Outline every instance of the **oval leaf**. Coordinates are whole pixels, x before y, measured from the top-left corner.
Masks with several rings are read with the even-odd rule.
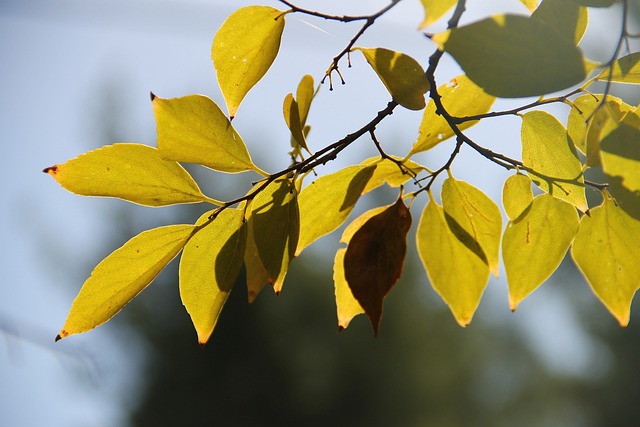
[[[209,340],[219,316],[243,264],[246,240],[246,229],[242,210],[228,208],[222,211],[212,221],[208,217],[215,211],[210,211],[202,215],[196,223],[196,227],[201,227],[191,238],[184,248],[179,267],[180,294],[182,302],[190,316],[197,332],[199,344],[204,344]]]
[[[123,308],[127,303],[140,293],[180,251],[185,245],[195,230],[194,225],[171,225],[148,230],[134,237],[108,256],[96,266],[75,299],[65,323],[55,341],[77,333],[86,332],[106,322]]]
[[[614,82],[632,84],[640,84],[640,52],[634,52],[630,54],[620,58],[615,61],[610,68],[605,68],[597,77],[598,80],[606,81],[610,80]]]
[[[394,156],[391,156],[393,159],[402,163],[402,168],[395,162],[387,158],[378,157],[374,158],[369,158],[362,162],[362,165],[375,165],[376,167],[371,179],[369,180],[362,193],[365,194],[385,184],[391,187],[399,187],[415,176],[427,168],[411,160],[405,159],[400,159]]]
[[[531,187],[532,181],[525,175],[519,173],[509,177],[505,182],[503,189],[503,204],[508,218],[513,221],[517,218],[526,210],[533,200],[533,193]]]
[[[178,162],[162,160],[155,148],[139,144],[126,144],[122,143],[103,147],[81,155],[65,163],[46,168],[44,172],[49,174],[64,188],[73,193],[85,196],[115,197],[146,206],[162,206],[181,203],[193,203],[208,201],[217,204],[222,204],[203,195],[197,184],[185,169]]]
[[[588,12],[586,6],[581,6],[574,0],[544,0],[531,16],[533,19],[537,19],[547,24],[577,45],[585,34],[588,23]]]
[[[152,101],[157,126],[158,140],[158,150],[164,159],[184,162],[197,163],[218,171],[234,173],[250,170],[267,175],[254,165],[243,140],[220,109],[210,98],[200,95],[192,95],[180,98],[164,99],[153,96]]]
[[[430,25],[438,20],[452,8],[457,2],[457,0],[421,0],[425,13],[424,19],[417,29],[421,30]]]
[[[410,110],[420,110],[424,108],[426,104],[424,95],[429,89],[429,84],[424,71],[418,62],[408,55],[398,52],[382,48],[365,48],[357,47],[352,50],[360,50],[369,64],[370,64],[393,98],[397,103]]]
[[[559,266],[576,234],[578,227],[578,214],[574,207],[567,203],[543,193],[536,197],[526,210],[515,220],[509,222],[503,236],[502,249],[503,257],[509,288],[509,297],[511,310],[515,310],[520,302],[544,282]]]
[[[216,33],[212,47],[212,58],[217,75],[218,82],[225,100],[231,120],[235,116],[238,108],[245,96],[266,73],[275,59],[279,50],[281,38],[285,25],[284,12],[268,6],[248,6],[238,10],[228,17]]]
[[[291,93],[285,97],[283,104],[283,113],[287,126],[291,132],[292,144],[294,147],[299,146],[309,151],[307,146],[300,115],[298,104]]]

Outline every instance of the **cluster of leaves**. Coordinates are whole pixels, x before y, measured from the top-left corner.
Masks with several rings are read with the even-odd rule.
[[[631,301],[640,281],[640,111],[608,93],[613,83],[640,84],[640,53],[622,53],[627,38],[627,1],[621,1],[623,26],[617,47],[609,62],[600,65],[587,59],[578,45],[587,29],[588,7],[610,7],[615,0],[521,0],[530,14],[498,14],[460,27],[459,21],[465,10],[465,0],[422,0],[426,17],[419,27],[420,31],[450,13],[447,30],[424,38],[437,45],[426,70],[412,57],[393,50],[354,46],[363,33],[398,2],[394,0],[374,15],[334,16],[301,8],[285,0],[286,11],[263,5],[240,8],[225,21],[213,39],[212,57],[228,116],[207,96],[193,95],[175,99],[151,98],[157,125],[157,148],[138,144],[113,144],[44,170],[66,189],[79,195],[115,197],[146,206],[161,206],[183,203],[208,203],[214,206],[191,225],[167,225],[138,234],[103,260],[84,284],[57,339],[88,330],[107,321],[142,290],[182,251],[179,269],[180,294],[202,344],[208,340],[239,272],[245,267],[250,302],[267,282],[280,293],[291,261],[315,240],[339,228],[348,218],[359,198],[382,184],[400,189],[396,202],[367,211],[345,227],[333,266],[339,329],[346,328],[353,317],[366,312],[377,335],[385,298],[401,275],[406,251],[406,238],[412,226],[411,203],[420,195],[429,198],[415,229],[417,249],[431,283],[462,327],[470,323],[492,272],[497,277],[502,258],[507,277],[512,310],[554,272],[568,251],[593,290],[622,326],[628,324]],[[307,143],[310,128],[306,121],[317,89],[311,75],[304,75],[295,92],[284,97],[283,116],[291,134],[291,166],[273,174],[256,167],[243,141],[231,123],[246,95],[264,76],[276,58],[289,13],[344,22],[363,21],[363,26],[331,63],[322,80],[340,76],[339,64],[353,52],[360,52],[393,98],[370,122],[340,140],[314,151]],[[509,223],[503,228],[501,208],[479,189],[454,177],[450,169],[462,147],[472,148],[494,164],[516,172],[505,181],[502,202]],[[226,202],[207,197],[180,163],[197,163],[222,173],[254,172],[262,176],[247,194]],[[480,121],[509,115],[521,117],[522,159],[511,159],[472,140],[464,131]],[[398,107],[424,111],[417,140],[404,158],[386,154],[376,136],[376,126]],[[305,179],[359,138],[368,135],[381,155],[305,183]],[[435,169],[415,163],[411,156],[431,149],[451,137],[456,143],[447,162]],[[445,52],[453,57],[465,73],[442,85],[436,85],[436,69]],[[491,111],[496,98],[533,97],[537,100],[507,111]],[[566,125],[541,108],[550,103],[564,103],[570,110]],[[432,193],[432,186],[445,171],[440,205]],[[584,177],[591,170],[600,170],[607,182],[591,182]],[[588,204],[585,187],[602,194],[595,207]],[[588,88],[598,81],[604,82],[604,93],[595,93]],[[404,184],[412,180],[419,190],[406,194]],[[563,96],[544,97],[568,89]]]

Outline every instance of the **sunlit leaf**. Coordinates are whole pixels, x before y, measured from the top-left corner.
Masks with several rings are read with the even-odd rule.
[[[311,104],[316,93],[314,86],[314,81],[311,75],[307,74],[300,80],[296,93],[296,99],[299,111],[300,121],[303,128],[306,124]]]
[[[592,167],[597,166],[601,166],[601,141],[617,128],[628,112],[636,109],[624,103],[617,99],[607,97],[603,106],[596,109],[589,123],[586,140],[587,156],[586,164]]]
[[[345,168],[337,172],[319,178],[305,187],[301,192],[298,198],[300,214],[300,233],[296,255],[317,239],[335,230],[345,221],[355,205],[376,168],[375,164],[371,166],[358,165]]]
[[[411,225],[411,214],[401,198],[393,204],[388,206],[381,212],[367,220],[351,237],[344,256],[344,275],[353,295],[367,314],[374,330],[374,335],[378,334],[382,314],[384,298],[399,279],[402,272],[406,250],[406,237]]]
[[[391,187],[398,187],[404,184],[414,176],[425,170],[425,167],[411,160],[405,159],[405,160],[395,157],[391,157],[395,160],[402,163],[402,170],[396,162],[389,159],[380,157],[370,158],[362,162],[362,165],[375,165],[376,167],[372,176],[363,190],[363,195],[385,184]]]
[[[291,93],[284,98],[283,109],[283,114],[287,125],[291,132],[292,142],[298,145],[308,151],[306,140],[303,130],[303,126],[301,122],[300,114],[298,104]]]
[[[499,208],[485,193],[465,182],[450,177],[444,181],[441,195],[446,219],[451,229],[456,229],[456,235],[467,235],[474,246],[474,250],[482,251],[492,273],[497,277],[499,269],[499,250],[502,231],[502,216]]]
[[[265,269],[269,274],[269,281],[273,284],[276,294],[280,292],[290,263],[294,257],[299,237],[300,225],[297,191],[288,178],[281,178],[272,182],[263,190],[257,194],[253,200],[251,218],[253,236],[259,256]]]
[[[228,208],[219,213],[212,221],[208,218],[214,211],[207,212],[198,219],[195,226],[202,227],[191,238],[184,248],[179,267],[179,282],[181,300],[190,316],[197,332],[199,344],[204,344],[209,340],[224,305],[242,267],[246,241],[246,231],[242,210]]]
[[[215,170],[231,173],[254,170],[262,174],[266,174],[254,165],[242,139],[216,104],[210,98],[200,95],[193,95],[180,98],[166,99],[151,97],[156,120],[158,137],[158,149],[163,159],[201,164]]]
[[[239,106],[246,95],[253,87],[266,73],[275,59],[279,50],[281,38],[285,25],[285,19],[284,12],[268,6],[250,6],[239,9],[228,17],[216,33],[212,47],[212,58],[217,75],[219,85],[226,102],[228,112],[231,118],[235,116]]]
[[[333,277],[335,289],[335,296],[339,331],[346,329],[354,317],[365,312],[361,305],[355,298],[346,280],[344,270],[344,256],[346,252],[346,248],[341,248],[336,253],[334,261],[334,272]]]
[[[524,4],[527,9],[531,12],[532,12],[537,8],[539,0],[520,0],[522,4]]]
[[[160,272],[183,248],[195,230],[194,225],[171,225],[145,231],[134,237],[108,256],[96,266],[75,299],[65,323],[56,340],[78,333],[86,332],[106,322],[123,308],[131,300],[147,287]]]
[[[528,176],[518,173],[517,174],[510,176],[505,182],[503,189],[503,204],[508,218],[513,221],[521,215],[527,208],[533,200],[533,195],[531,187],[532,182]]]
[[[437,89],[447,113],[455,117],[472,116],[488,113],[496,98],[486,93],[465,75],[460,75]],[[418,138],[411,150],[409,156],[415,153],[426,151],[454,135],[452,128],[443,117],[436,113],[436,107],[434,101],[430,100],[424,112]],[[460,123],[457,128],[464,130],[476,124],[477,120]]]
[[[253,222],[250,215],[250,210],[246,210],[249,217],[247,219],[247,240],[245,250],[244,259],[246,274],[246,280],[248,296],[248,302],[251,303],[257,298],[257,296],[264,286],[269,280],[269,273],[265,268],[260,257],[255,241],[253,233]]]
[[[577,45],[585,34],[588,23],[588,12],[586,6],[581,6],[574,0],[544,0],[532,15],[532,19],[538,19],[547,24]]]
[[[615,61],[610,68],[606,68],[600,72],[596,79],[605,81],[609,80],[620,83],[636,84],[640,84],[640,52],[634,52],[630,54],[622,57]]]
[[[488,280],[490,271],[486,259],[473,248],[474,242],[465,235],[456,235],[449,227],[443,208],[431,199],[425,208],[419,223],[416,238],[418,253],[433,287],[449,307],[459,325],[465,327],[470,323],[479,303]]]
[[[569,204],[546,194],[541,194],[535,198],[526,210],[514,220],[509,222],[503,236],[502,247],[503,259],[509,287],[509,297],[511,310],[515,310],[519,304],[523,300],[538,287],[558,268],[578,230],[578,215],[576,209]]]
[[[420,25],[418,29],[422,29],[430,25],[438,20],[452,8],[457,2],[457,0],[421,0],[425,13],[424,19]]]
[[[432,36],[432,40],[455,58],[470,79],[490,94],[499,97],[512,98],[542,95],[571,87],[585,79],[594,65],[585,60],[581,52],[572,41],[565,37],[541,20],[523,16],[500,14]]]
[[[367,48],[357,47],[352,50],[360,50],[369,64],[370,64],[393,98],[397,103],[410,110],[420,110],[424,108],[426,104],[424,94],[429,90],[429,84],[424,71],[420,64],[413,58],[405,54],[383,48]]]
[[[590,94],[585,94],[575,99],[572,103],[570,112],[567,121],[567,130],[569,137],[575,146],[583,153],[587,154],[587,134],[590,123],[589,119],[593,117],[594,112],[602,100],[602,95]]]
[[[203,195],[197,184],[185,169],[178,163],[161,159],[155,148],[139,144],[128,144],[122,143],[103,147],[81,155],[64,163],[45,168],[44,172],[49,174],[64,188],[73,193],[85,196],[115,197],[146,206],[162,206],[180,203],[194,203],[206,201],[218,204],[221,203]]]
[[[631,303],[636,290],[640,288],[640,264],[637,259],[640,252],[640,221],[634,219],[628,215],[610,199],[606,198],[602,205],[590,210],[590,216],[583,216],[571,251],[572,257],[595,293],[623,327],[629,323]]]
[[[528,168],[527,172],[536,185],[553,196],[571,203],[584,213],[588,208],[584,188],[584,180],[581,163],[578,157],[574,146],[568,137],[566,129],[562,125],[555,117],[545,111],[532,111],[522,116],[522,157],[524,165]]]

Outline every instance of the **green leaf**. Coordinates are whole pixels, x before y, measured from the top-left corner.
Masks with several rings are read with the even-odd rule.
[[[294,257],[298,241],[300,229],[300,222],[297,191],[292,183],[286,178],[281,178],[272,182],[263,190],[256,195],[252,204],[252,211],[250,220],[254,239],[258,253],[264,267],[269,274],[269,281],[273,284],[276,294],[280,292],[290,263]]]
[[[162,160],[155,148],[139,144],[128,144],[122,143],[103,147],[81,155],[64,163],[45,168],[44,172],[49,174],[64,188],[73,193],[85,196],[115,197],[139,204],[150,206],[162,206],[181,203],[195,203],[205,201],[217,204],[222,204],[203,195],[197,184],[185,169],[178,162]]]
[[[216,211],[210,211],[202,215],[196,223],[198,230],[191,238],[184,248],[179,267],[180,295],[183,303],[191,318],[197,332],[199,344],[204,344],[209,340],[224,305],[242,267],[246,241],[246,229],[242,210],[228,208],[220,212],[212,221],[208,217]]]
[[[503,236],[502,247],[503,259],[509,287],[509,297],[511,310],[515,310],[520,302],[544,282],[559,266],[578,230],[578,215],[576,209],[569,204],[546,194],[541,194],[535,198],[526,210],[516,219],[509,222]]]
[[[573,0],[573,1],[584,6],[593,7],[608,7],[614,4],[619,2],[619,0]]]
[[[217,75],[218,82],[226,102],[227,107],[231,120],[235,116],[239,106],[246,95],[253,87],[266,73],[274,61],[279,50],[281,38],[285,25],[284,12],[274,8],[265,6],[250,6],[239,9],[227,18],[215,35],[212,47],[212,58]]]
[[[376,166],[355,165],[345,168],[339,171],[322,177],[308,185],[302,190],[298,198],[300,217],[300,232],[296,254],[297,256],[309,245],[317,239],[337,229],[348,217],[374,172]]]
[[[543,190],[553,196],[571,203],[584,213],[588,208],[584,188],[584,180],[581,163],[566,130],[558,120],[550,114],[543,111],[532,111],[522,116],[522,159],[533,182]]]
[[[472,249],[473,243],[467,236],[455,234],[449,227],[443,208],[432,200],[425,207],[419,223],[416,238],[418,253],[433,287],[449,307],[459,325],[465,327],[470,323],[478,306],[489,277],[489,268],[485,259]]]
[[[502,231],[502,216],[499,208],[488,196],[478,189],[463,181],[458,181],[451,176],[443,182],[442,193],[442,201],[446,219],[451,229],[457,229],[457,235],[467,235],[473,246],[473,250],[481,252],[492,273],[497,277],[499,270],[499,250]]]
[[[532,182],[528,176],[518,173],[517,174],[510,176],[505,182],[503,189],[503,204],[508,218],[513,221],[521,215],[526,210],[533,200],[533,195],[531,187]]]
[[[108,256],[96,266],[75,299],[65,323],[55,341],[77,333],[86,332],[106,322],[123,308],[127,303],[140,293],[182,249],[194,232],[195,227],[191,225],[171,225],[148,230],[134,237]]]
[[[406,237],[411,225],[411,214],[401,197],[395,203],[388,206],[381,212],[368,219],[351,237],[344,256],[344,275],[354,297],[365,311],[377,336],[382,315],[383,305],[383,300],[400,277],[402,272],[406,250]]]
[[[417,29],[421,30],[430,25],[438,20],[452,8],[457,2],[457,0],[421,0],[425,13],[424,19]]]
[[[383,48],[368,48],[356,47],[351,50],[360,50],[369,64],[370,64],[393,98],[397,103],[410,110],[420,110],[424,108],[426,104],[424,95],[429,89],[429,84],[424,71],[418,62],[408,55]]]
[[[631,303],[636,290],[640,288],[640,264],[637,259],[640,252],[640,222],[628,215],[610,199],[606,198],[602,205],[592,209],[589,216],[583,216],[571,252],[574,261],[587,280],[594,292],[618,321],[622,327],[629,323]]]
[[[468,25],[452,29],[435,35],[431,38],[439,47],[452,55],[469,77],[489,94],[499,97],[511,98],[537,96],[565,89],[579,83],[585,79],[593,67],[583,56],[580,50],[568,39],[549,25],[537,19],[517,15],[499,14]]]
[[[588,12],[586,6],[581,6],[574,0],[544,0],[531,16],[534,19],[539,19],[550,26],[577,45],[585,34],[588,23]]]
[[[184,162],[197,163],[218,171],[233,173],[251,170],[267,175],[254,165],[242,139],[216,104],[210,98],[200,95],[192,95],[180,98],[164,99],[153,96],[152,101],[157,125],[158,141],[158,150],[164,159]]]
[[[387,158],[377,157],[368,159],[362,162],[362,165],[375,165],[376,167],[371,179],[369,180],[362,193],[365,194],[385,184],[391,187],[398,187],[402,185],[412,178],[412,174],[415,176],[427,168],[411,160],[406,159],[402,159],[392,156],[393,159],[402,163],[404,169],[401,169],[397,163]]]
[[[447,113],[455,117],[472,116],[488,113],[496,98],[486,93],[465,75],[460,75],[437,89]],[[454,135],[452,128],[443,117],[437,113],[435,103],[431,99],[425,110],[419,130],[419,135],[408,156],[419,152],[426,151]],[[462,122],[458,126],[459,130],[464,130],[478,123],[478,120]]]

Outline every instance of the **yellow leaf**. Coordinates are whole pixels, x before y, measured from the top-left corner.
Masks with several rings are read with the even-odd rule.
[[[227,107],[231,120],[235,116],[239,106],[246,95],[253,87],[266,73],[275,59],[279,50],[281,38],[285,25],[284,12],[268,6],[249,6],[239,9],[227,18],[215,35],[212,47],[212,58],[217,75],[218,82],[226,102]]]
[[[337,172],[322,177],[308,185],[302,190],[298,198],[300,214],[300,232],[296,254],[300,254],[305,248],[317,239],[335,230],[345,221],[355,205],[377,166],[356,165],[347,167]]]
[[[416,242],[418,253],[433,287],[449,307],[459,325],[465,327],[470,323],[479,303],[488,280],[490,271],[486,261],[481,258],[478,253],[470,249],[471,243],[468,238],[454,233],[449,227],[443,208],[432,200],[425,207],[419,223],[416,236]]]
[[[371,158],[367,159],[360,164],[365,165],[376,165],[375,171],[362,192],[363,195],[385,184],[391,187],[398,187],[402,185],[412,178],[410,171],[414,174],[414,176],[425,170],[425,167],[411,160],[406,159],[402,159],[392,156],[393,159],[401,162],[403,166],[402,170],[397,163],[389,159],[380,157]]]
[[[499,250],[502,231],[502,215],[497,205],[483,192],[465,182],[450,177],[444,181],[441,194],[446,221],[451,229],[457,229],[458,234],[470,237],[470,243],[474,252],[478,252],[488,265],[492,273],[497,277],[499,270]]]
[[[420,0],[423,6],[425,11],[425,16],[423,21],[418,28],[420,30],[435,22],[439,19],[451,9],[457,2],[457,0]]]
[[[185,245],[195,230],[194,225],[171,225],[148,230],[134,237],[108,256],[96,266],[75,299],[65,323],[56,340],[78,333],[86,332],[106,322],[123,308],[127,303],[140,293],[180,251]]]
[[[573,42],[540,20],[518,15],[499,14],[479,21],[434,35],[431,38],[439,47],[452,55],[466,73],[468,77],[489,94],[499,97],[512,98],[542,95],[568,88],[584,80],[595,65],[586,60]]]
[[[510,176],[505,182],[503,189],[503,204],[508,218],[513,221],[521,215],[533,201],[533,195],[531,187],[531,179],[525,175],[518,173],[517,174]]]
[[[246,229],[242,210],[229,208],[222,211],[212,220],[208,218],[214,211],[205,212],[198,220],[195,226],[200,227],[185,246],[181,257],[179,271],[180,293],[182,301],[191,318],[197,332],[199,344],[204,344],[209,340],[224,305],[242,267],[246,241]]]
[[[418,62],[408,55],[398,52],[382,48],[368,48],[356,47],[351,50],[360,50],[369,64],[370,64],[393,98],[397,103],[410,110],[420,110],[424,108],[426,104],[424,95],[429,89],[429,84],[424,71]]]
[[[346,329],[354,317],[365,312],[360,304],[353,295],[346,280],[344,270],[344,256],[346,252],[346,248],[341,248],[336,253],[334,264],[334,272],[333,277],[335,289],[335,296],[337,311],[338,325],[339,331]]]
[[[298,104],[291,93],[284,98],[283,109],[283,113],[287,127],[291,130],[292,144],[295,148],[296,144],[308,151],[305,135],[303,131],[303,126],[301,122],[300,114]]]
[[[527,9],[531,12],[532,12],[536,9],[538,4],[538,0],[520,0],[522,4],[524,4]]]
[[[553,196],[566,201],[577,207],[580,211],[585,212],[588,208],[585,195],[582,165],[577,155],[575,148],[569,139],[566,130],[558,120],[550,114],[543,111],[532,111],[522,116],[522,157],[524,165],[528,168],[527,172],[535,184],[543,190]]]
[[[594,292],[618,321],[622,327],[629,323],[631,302],[636,291],[640,286],[640,264],[637,259],[640,252],[640,222],[628,215],[610,199],[606,198],[602,205],[590,210],[590,216],[583,216],[571,252],[574,261],[587,280]]]
[[[164,99],[153,96],[152,102],[157,125],[158,141],[158,150],[163,158],[180,162],[187,162],[200,164],[215,170],[231,173],[253,170],[266,176],[266,174],[254,165],[242,139],[216,104],[210,98],[200,95],[192,95],[180,98]]]
[[[576,234],[578,227],[578,215],[576,209],[569,204],[545,194],[536,197],[525,211],[514,220],[509,222],[503,236],[502,251],[509,289],[510,309],[515,310],[520,302],[524,299],[547,279],[559,266]]]
[[[203,195],[197,184],[184,168],[176,162],[161,159],[155,148],[139,144],[126,144],[122,143],[103,147],[84,154],[65,163],[46,168],[44,172],[49,174],[64,188],[72,193],[87,196],[115,197],[146,206],[162,206],[180,203],[194,203],[206,201],[217,204],[221,203]]]
[[[544,0],[531,16],[534,19],[538,19],[547,24],[577,45],[585,34],[588,23],[588,12],[586,6],[581,6],[573,0]]]
[[[640,52],[634,52],[630,54],[622,57],[613,63],[610,69],[606,68],[602,71],[601,71],[597,77],[598,80],[605,81],[610,80],[614,82],[632,84],[640,84]]]
[[[314,81],[311,75],[307,74],[300,80],[296,93],[296,99],[298,106],[301,124],[303,128],[306,124],[311,104],[316,93],[314,86]]]
[[[448,113],[455,117],[470,116],[488,113],[496,98],[486,93],[465,75],[460,75],[437,89],[443,104]],[[425,110],[419,130],[419,135],[408,156],[419,152],[426,151],[454,135],[452,128],[443,117],[436,113],[436,107],[432,99],[430,100]],[[479,122],[477,121],[465,121],[457,126],[460,130],[464,130]]]
[[[252,303],[269,279],[269,274],[262,263],[255,241],[253,230],[253,223],[250,218],[248,218],[247,227],[247,240],[244,258],[246,273],[246,277],[248,296],[248,302]]]
[[[300,224],[297,191],[292,183],[286,178],[280,178],[269,184],[266,188],[256,195],[253,201],[251,217],[253,235],[257,250],[264,267],[269,274],[269,281],[273,284],[276,294],[280,292],[286,274],[290,263],[294,258],[299,236]]]

